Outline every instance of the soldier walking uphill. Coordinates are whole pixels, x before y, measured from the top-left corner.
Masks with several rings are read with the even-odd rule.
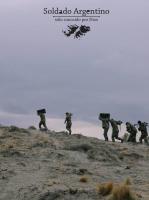
[[[139,128],[138,129],[141,133],[141,138],[140,136],[139,140],[141,144],[143,139],[147,145],[148,143],[148,141],[147,136],[148,138],[147,126],[148,124],[144,122],[138,121]]]
[[[69,131],[69,135],[71,135],[71,131],[72,133],[71,128],[72,124],[71,119],[72,114],[67,112],[65,113],[66,115],[65,122],[64,122],[66,125],[66,129]]]
[[[39,125],[39,129],[42,130],[42,125],[47,132],[48,129],[46,125],[46,117],[45,116],[46,110],[44,109],[40,110],[38,110],[37,113],[39,115],[40,119]]]
[[[103,136],[104,134],[105,141],[108,141],[108,134],[109,126],[110,114],[108,113],[100,113],[98,119],[102,121],[102,127],[104,131]]]
[[[109,120],[107,119],[102,119],[102,128],[104,129],[104,133],[103,134],[106,142],[107,140],[108,142],[108,133],[107,135],[109,128]]]
[[[113,119],[110,119],[110,121],[112,128],[112,141],[115,142],[115,139],[122,141],[120,142],[123,143],[123,139],[118,136],[119,134],[119,130],[118,125],[121,125],[122,123],[122,121],[117,121]]]
[[[136,138],[137,130],[135,126],[128,122],[126,122],[126,130],[130,133],[129,137],[127,141],[130,142],[136,143]]]

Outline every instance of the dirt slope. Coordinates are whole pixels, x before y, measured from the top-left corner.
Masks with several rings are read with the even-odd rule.
[[[137,144],[137,145],[123,143],[123,144],[110,142],[106,143],[95,138],[91,138],[76,134],[69,136],[64,132],[58,133],[49,131],[46,133],[35,130],[23,129],[12,127],[1,127],[0,130],[0,200],[77,200],[100,200],[98,199],[105,200],[110,197],[98,194],[96,188],[98,183],[105,183],[111,181],[114,183],[121,183],[129,177],[132,183],[130,187],[136,194],[137,199],[149,200],[149,146]],[[85,177],[85,182],[81,182],[80,180],[81,176]]]

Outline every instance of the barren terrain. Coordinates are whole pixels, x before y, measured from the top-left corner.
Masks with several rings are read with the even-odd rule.
[[[43,132],[31,129],[23,129],[15,127],[0,127],[0,200],[81,200],[104,200],[109,199],[111,194],[107,195],[102,195],[97,187],[101,184],[111,182],[114,184],[121,184],[127,180],[129,183],[130,190],[134,193],[136,199],[149,200],[149,146],[137,144],[136,145],[124,143],[123,144],[119,143],[105,142],[96,138],[86,137],[78,134],[68,135],[64,132]],[[119,199],[122,200],[128,200],[126,199]]]

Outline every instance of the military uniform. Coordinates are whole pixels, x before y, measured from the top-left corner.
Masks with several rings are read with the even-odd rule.
[[[142,140],[146,141],[144,142],[148,144],[148,138],[147,140],[148,135],[147,128],[147,124],[144,122],[139,121],[138,124],[139,124],[139,128],[138,129],[141,133],[141,137],[139,139],[140,143],[142,143]]]
[[[106,142],[107,140],[108,142],[108,135],[107,135],[109,128],[109,120],[107,119],[103,119],[102,122],[102,128],[104,129],[104,133],[103,134]]]
[[[115,142],[115,139],[120,140],[122,143],[123,141],[123,139],[118,136],[119,132],[118,125],[121,125],[123,123],[121,121],[117,121],[113,119],[110,119],[110,121],[112,128],[112,141]]]
[[[39,116],[40,116],[39,129],[41,129],[42,124],[47,131],[46,121],[45,114],[44,113],[40,113]]]
[[[137,130],[135,126],[128,122],[126,124],[126,130],[130,133],[129,137],[127,141],[129,142],[133,142],[136,143],[136,138]]]
[[[71,128],[72,124],[71,119],[72,114],[70,113],[66,113],[66,116],[64,124],[65,122],[66,124],[66,128],[69,132],[70,136],[71,134]]]

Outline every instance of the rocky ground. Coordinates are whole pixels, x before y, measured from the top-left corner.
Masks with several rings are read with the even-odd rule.
[[[95,138],[91,138],[76,134],[69,136],[64,132],[52,132],[48,131],[47,133],[36,130],[28,129],[22,129],[15,127],[1,127],[0,130],[0,200],[81,200],[105,200],[109,198],[108,196],[103,196],[97,192],[97,185],[99,184],[111,182],[118,184],[123,182],[127,179],[129,179],[131,191],[133,191],[136,195],[135,199],[149,200],[149,146],[137,144],[137,145],[122,143],[124,144],[119,143],[105,142]],[[119,199],[122,200],[130,200],[128,199]]]

